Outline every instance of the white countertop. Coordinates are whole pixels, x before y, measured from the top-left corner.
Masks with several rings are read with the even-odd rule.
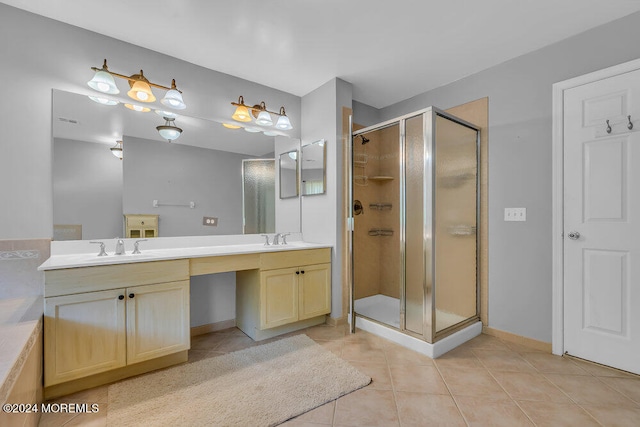
[[[115,255],[107,249],[108,256],[97,257],[98,245],[92,246],[93,252],[55,254],[38,267],[39,271],[105,265],[180,259],[243,254],[298,250],[321,248],[328,248],[333,246],[326,244],[294,241],[284,245],[274,245],[266,246],[262,243],[230,244],[222,244],[218,245],[153,249],[145,249],[142,243],[140,247],[141,254],[134,255],[129,247],[125,244],[126,254],[122,255]]]

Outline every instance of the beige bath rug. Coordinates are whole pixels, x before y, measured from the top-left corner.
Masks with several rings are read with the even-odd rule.
[[[174,367],[117,383],[109,386],[107,424],[111,426],[271,426],[276,425],[369,384],[371,379],[305,335],[299,335],[235,352]]]

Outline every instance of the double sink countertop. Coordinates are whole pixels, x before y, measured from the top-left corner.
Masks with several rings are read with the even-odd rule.
[[[107,265],[180,259],[271,252],[299,250],[332,247],[332,245],[299,241],[292,241],[284,245],[271,245],[267,246],[263,243],[250,242],[238,244],[227,244],[228,238],[214,239],[221,236],[210,236],[215,238],[207,242],[199,238],[192,239],[184,238],[158,238],[140,243],[140,254],[132,254],[134,239],[125,239],[125,254],[115,256],[113,248],[107,247],[108,256],[97,256],[98,245],[90,245],[88,241],[79,241],[75,245],[77,252],[73,253],[74,247],[70,242],[52,242],[52,256],[37,268],[41,271]],[[173,243],[178,247],[169,247]],[[88,248],[93,252],[87,252]]]

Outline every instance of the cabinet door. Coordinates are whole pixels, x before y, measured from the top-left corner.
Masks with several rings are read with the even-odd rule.
[[[330,313],[331,309],[331,264],[327,263],[300,267],[299,284],[299,320],[303,320],[325,314]]]
[[[181,281],[140,286],[127,288],[126,292],[127,306],[127,365],[190,349],[189,301],[189,281]]]
[[[297,268],[282,269],[262,271],[260,274],[260,329],[266,329],[294,322],[298,320],[298,280]]]
[[[126,362],[125,307],[125,299],[118,299],[124,295],[124,289],[92,292],[64,296],[45,298],[44,319],[44,347],[45,387],[125,366]]]

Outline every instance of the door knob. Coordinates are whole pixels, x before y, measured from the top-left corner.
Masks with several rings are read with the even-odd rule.
[[[580,237],[580,233],[576,231],[573,231],[568,234],[568,237],[573,240],[578,240]]]

